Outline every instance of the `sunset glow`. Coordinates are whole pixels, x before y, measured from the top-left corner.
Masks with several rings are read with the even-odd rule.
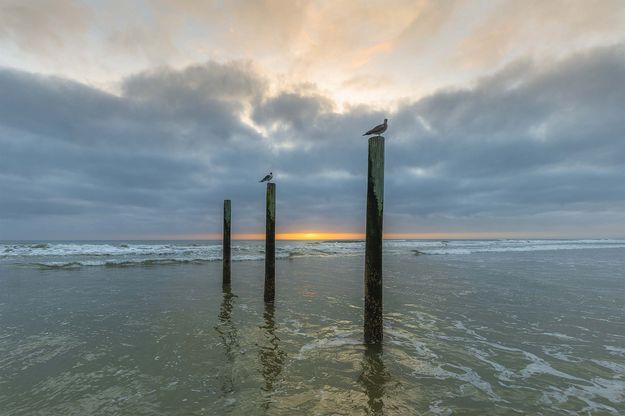
[[[625,116],[625,0],[0,0],[0,416],[37,415],[356,415],[625,414]]]
[[[528,231],[529,232],[467,232],[413,233],[384,233],[384,240],[418,239],[427,240],[480,239],[532,238],[549,238],[549,234],[545,233]],[[365,233],[333,232],[285,232],[287,233],[276,233],[276,240],[287,241],[350,240],[365,240]],[[149,236],[150,239],[157,240],[220,240],[223,236],[218,233],[210,233],[208,234],[160,235],[155,235]],[[241,241],[250,240],[265,240],[265,234],[261,233],[236,233],[232,235],[232,239]],[[128,236],[124,239],[135,239],[131,236]]]
[[[0,0],[0,239],[144,239],[221,238],[223,200],[232,198],[232,230],[236,239],[263,239],[265,188],[257,182],[272,170],[277,188],[276,213],[278,240],[362,240],[366,217],[367,141],[361,134],[386,119],[384,238],[458,238],[617,237],[625,235],[623,185],[623,117],[625,73],[625,3],[621,0],[553,0],[537,2],[476,0],[268,1]]]

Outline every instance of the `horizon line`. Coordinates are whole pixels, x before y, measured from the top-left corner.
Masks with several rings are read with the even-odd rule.
[[[527,238],[550,239],[576,239],[585,238],[594,239],[625,238],[625,236],[613,237],[584,236],[571,234],[558,236],[551,233],[539,232],[502,232],[425,232],[421,233],[413,232],[404,233],[390,232],[383,234],[383,240],[416,239],[430,240],[453,239],[520,239]],[[301,232],[288,232],[276,233],[276,240],[286,241],[307,240],[365,240],[365,232],[335,232],[313,231],[303,231]],[[144,238],[159,240],[222,240],[222,233],[203,233],[199,234],[159,235]],[[265,233],[232,233],[232,240],[265,240]]]
[[[403,239],[428,240],[495,239],[623,239],[625,236],[602,236],[558,235],[536,232],[463,232],[413,233],[396,233],[390,232],[383,235],[383,240],[399,240]],[[222,239],[222,233],[202,233],[197,234],[148,235],[138,236],[123,236],[112,238],[74,238],[52,239],[0,239],[0,241],[122,241],[126,240],[143,241],[175,240],[212,241],[218,241]],[[365,233],[333,232],[292,232],[288,233],[276,233],[276,240],[283,241],[357,240],[365,240]],[[232,233],[232,240],[243,241],[261,241],[265,239],[265,233]]]

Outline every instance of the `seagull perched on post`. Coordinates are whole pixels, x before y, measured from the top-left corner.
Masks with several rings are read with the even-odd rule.
[[[388,124],[387,125],[388,119],[384,119],[384,120],[383,124],[378,125],[370,130],[363,134],[363,136],[372,135],[380,136],[383,133],[387,130]]]
[[[260,180],[259,183],[266,182],[270,182],[272,180],[273,176],[272,172],[270,172],[270,173]]]

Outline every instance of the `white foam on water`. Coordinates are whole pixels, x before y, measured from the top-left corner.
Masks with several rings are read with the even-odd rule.
[[[75,263],[74,267],[83,266],[110,265],[112,260],[119,263],[135,259],[148,260],[160,259],[175,261],[187,260],[212,261],[221,260],[221,244],[212,242],[191,243],[187,242],[153,243],[145,242],[61,243],[50,242],[46,243],[0,243],[0,261],[12,260],[27,264],[32,262],[27,259],[35,257],[41,259],[54,257],[54,262],[62,262],[61,258],[72,258],[64,263]],[[547,250],[595,249],[625,248],[625,240],[442,240],[438,241],[424,240],[385,240],[384,249],[388,255],[409,253],[447,255],[464,255],[478,253],[520,252]],[[362,255],[364,251],[364,241],[299,241],[277,246],[276,257],[280,259],[293,259],[303,257],[329,257]],[[243,242],[233,245],[233,261],[255,261],[264,259],[264,242]],[[59,263],[49,263],[51,267]],[[106,260],[96,259],[103,256]],[[83,257],[89,257],[87,263]],[[47,263],[43,260],[37,263]]]
[[[444,369],[441,365],[437,367],[437,371],[436,378],[441,379],[445,379],[450,378],[467,383],[486,394],[492,401],[504,401],[501,397],[494,392],[491,385],[477,374],[474,370],[469,367],[451,364],[446,364],[446,366],[463,371],[458,373]]]
[[[429,409],[428,410],[432,415],[443,416],[450,416],[454,413],[452,409],[447,407],[440,407],[442,401],[438,400],[429,405]]]
[[[562,361],[571,362],[579,362],[583,361],[583,359],[575,357],[561,350],[564,349],[570,350],[570,346],[566,345],[561,346],[543,346],[542,349],[545,354],[551,357]]]
[[[495,393],[491,385],[486,380],[482,379],[476,371],[468,367],[449,363],[436,365],[432,363],[439,358],[439,355],[429,349],[425,343],[414,339],[414,335],[409,332],[398,329],[387,329],[386,333],[390,343],[404,347],[408,347],[415,351],[420,359],[411,355],[411,360],[403,360],[411,363],[415,366],[412,369],[415,375],[421,377],[434,377],[438,379],[454,379],[468,384],[483,392],[493,401],[503,401],[500,396]],[[504,367],[493,362],[493,364],[503,372],[509,371]],[[444,366],[461,371],[456,372],[445,369]]]
[[[470,335],[476,339],[484,341],[486,338],[478,334],[473,330],[468,328],[460,321],[452,321],[454,322],[453,327],[457,329],[461,330],[467,334]]]
[[[476,341],[503,351],[521,353],[530,363],[518,373],[511,371],[487,358],[488,354],[474,348],[468,348],[477,358],[489,364],[500,373],[499,380],[506,381],[519,377],[523,379],[528,379],[543,374],[568,380],[564,385],[569,386],[565,389],[560,389],[554,386],[549,387],[552,390],[543,392],[543,402],[552,406],[554,401],[560,404],[564,403],[573,398],[581,400],[587,405],[583,412],[593,413],[599,411],[606,411],[610,414],[619,414],[618,407],[625,402],[625,382],[622,378],[625,373],[625,365],[603,360],[590,360],[594,363],[614,372],[616,378],[595,377],[589,380],[576,377],[554,368],[544,360],[534,354],[518,348],[504,346],[497,343]],[[616,407],[609,406],[596,401],[598,399],[607,400]],[[618,347],[611,347],[618,353],[624,351]]]
[[[421,251],[425,254],[432,254],[443,255],[447,254],[464,255],[478,253],[526,252],[539,251],[569,250],[588,249],[625,248],[625,240],[519,240],[511,240],[499,241],[493,242],[463,242],[455,244],[449,244],[445,247],[432,249],[426,248]]]
[[[438,358],[438,355],[428,348],[426,343],[418,340],[414,339],[414,335],[410,332],[395,328],[385,328],[385,333],[387,334],[387,338],[391,344],[407,347],[415,351],[419,358],[432,359]]]
[[[557,338],[563,340],[573,340],[582,342],[586,342],[586,341],[560,333],[554,332],[543,332],[540,334]]]
[[[294,359],[302,360],[305,359],[305,355],[313,351],[318,350],[338,348],[345,346],[363,345],[362,339],[352,338],[357,333],[353,331],[337,332],[333,337],[319,339],[308,343],[302,346]]]
[[[10,245],[4,244],[0,245],[0,257],[30,257],[34,256],[38,257],[55,256],[126,256],[149,255],[205,255],[222,250],[220,245],[200,245],[162,244],[115,244],[103,243],[99,244],[83,243],[42,243],[40,244],[16,244]]]
[[[611,353],[611,354],[616,355],[625,356],[625,348],[612,346],[607,346],[607,345],[603,347]]]
[[[598,398],[609,401],[613,405],[617,406],[625,402],[625,381],[613,379],[595,378],[591,380],[589,385],[572,385],[563,390],[552,387],[552,391],[543,393],[546,399],[553,398],[562,404],[572,398],[583,401],[587,406],[580,411],[583,413],[593,414],[599,411],[607,411],[609,414],[620,415],[620,411],[616,408],[596,401]]]
[[[571,380],[584,381],[584,380],[555,369],[551,365],[541,358],[529,352],[520,350],[530,362],[520,373],[522,378],[529,378],[535,375],[544,374],[554,376],[559,378]]]
[[[503,365],[498,363],[493,360],[489,359],[490,355],[486,352],[475,348],[468,348],[468,351],[472,352],[473,356],[477,358],[481,361],[491,366],[498,373],[497,378],[502,381],[510,382],[514,376],[514,372]]]
[[[625,364],[614,363],[614,362],[609,361],[592,359],[591,361],[596,364],[608,369],[612,370],[615,373],[625,376]]]
[[[183,264],[198,264],[216,261],[222,259],[212,258],[154,258],[144,259],[141,258],[137,259],[123,259],[102,261],[94,260],[84,260],[68,262],[56,261],[29,263],[26,264],[42,269],[71,269],[83,267],[101,266],[112,267],[152,266]]]

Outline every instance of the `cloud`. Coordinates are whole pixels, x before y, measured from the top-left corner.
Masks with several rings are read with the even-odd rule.
[[[281,123],[300,131],[314,124],[317,119],[321,114],[330,112],[334,106],[333,102],[329,99],[320,95],[313,95],[307,96],[292,92],[285,92],[273,97],[269,98],[255,108],[253,112],[253,117],[256,122],[260,124],[264,124]]]
[[[591,3],[581,0],[554,0],[546,2],[537,2],[530,5],[526,3],[512,1],[508,2],[493,3],[492,11],[484,19],[480,25],[472,29],[460,42],[449,58],[450,64],[465,69],[478,68],[488,65],[498,65],[531,53],[535,58],[543,59],[553,55],[561,56],[562,52],[570,53],[571,49],[594,46],[622,40],[625,33],[622,23],[625,18],[625,4],[618,0],[601,0]],[[563,46],[554,50],[554,44]]]
[[[417,99],[450,84],[466,83],[484,74],[497,71],[511,61],[528,56],[539,59],[564,56],[580,49],[621,42],[625,39],[625,3],[619,0],[534,2],[530,5],[516,1],[474,1],[380,0],[364,2],[346,1],[339,2],[272,0],[245,1],[161,0],[134,2],[119,0],[44,0],[38,1],[0,0],[0,65],[34,72],[54,74],[117,93],[119,79],[160,66],[168,66],[180,70],[201,61],[212,60],[223,62],[243,59],[252,60],[267,79],[279,89],[288,84],[313,83],[331,99],[340,103],[386,105],[400,98]]]
[[[220,231],[222,199],[232,198],[235,232],[263,232],[264,187],[256,181],[271,169],[276,174],[278,185],[278,228],[282,231],[318,230],[351,232],[363,230],[367,142],[359,134],[387,116],[390,120],[386,153],[386,230],[390,232],[535,232],[541,235],[625,235],[625,140],[625,96],[618,86],[625,85],[625,45],[590,49],[553,62],[518,61],[473,83],[472,87],[442,89],[419,100],[400,103],[390,115],[360,104],[339,110],[331,98],[311,86],[274,90],[254,65],[247,61],[209,62],[180,69],[161,68],[135,74],[123,80],[121,94],[116,95],[73,81],[7,69],[0,72],[0,238],[110,238],[114,237],[194,234]]]
[[[79,2],[72,0],[42,0],[35,3],[16,0],[0,0],[0,41],[4,38],[10,39],[22,48],[29,51],[50,51],[64,47],[68,39],[72,37],[79,38],[85,35],[88,29],[88,23],[90,16],[89,9]]]

